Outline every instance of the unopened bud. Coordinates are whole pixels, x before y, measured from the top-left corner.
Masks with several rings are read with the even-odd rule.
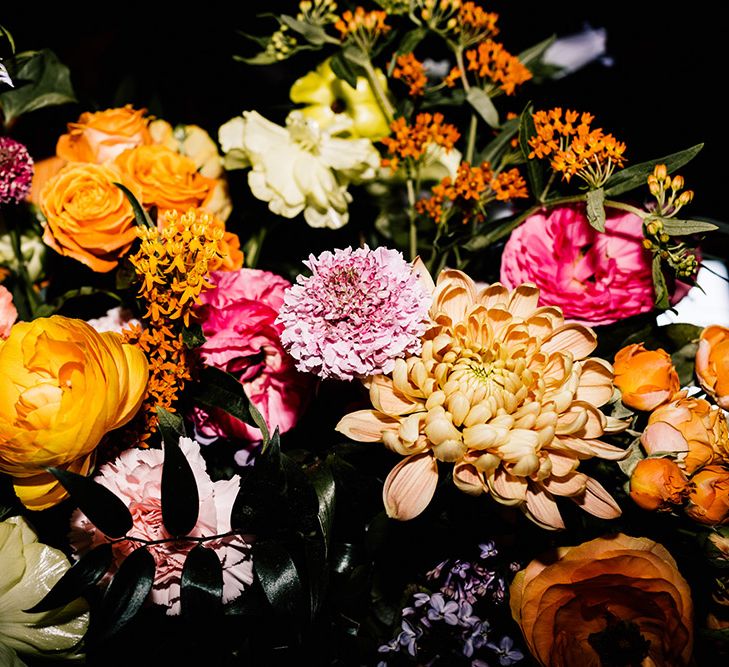
[[[687,204],[692,201],[694,193],[690,190],[685,190],[687,191],[682,192],[678,199],[678,204],[682,206]]]
[[[673,178],[671,185],[671,190],[677,191],[683,189],[684,185],[684,180],[682,176],[676,174]]]
[[[658,180],[664,180],[667,175],[667,170],[665,164],[659,164],[655,166],[653,173]]]
[[[643,245],[647,250],[651,250],[653,247],[653,243],[648,239],[644,239],[643,241]]]
[[[664,233],[662,234],[661,234],[659,238],[662,243],[667,243],[670,239],[669,235]]]
[[[452,30],[457,27],[458,23],[457,19],[455,17],[453,18],[452,18],[447,22],[446,27],[448,30]]]
[[[659,184],[656,178],[651,175],[648,179],[648,185],[651,195],[656,196],[660,193],[661,189]]]

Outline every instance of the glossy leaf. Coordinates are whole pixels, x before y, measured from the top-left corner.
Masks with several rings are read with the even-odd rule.
[[[157,405],[156,410],[158,422],[158,426],[164,442],[177,442],[180,437],[186,437],[186,432],[182,416],[177,413],[173,413]]]
[[[155,574],[155,559],[146,547],[140,547],[127,556],[120,566],[108,587],[97,613],[97,621],[101,629],[97,640],[101,640],[111,637],[128,624],[143,606],[152,588]]]
[[[325,548],[325,558],[331,541],[331,532],[333,524],[336,501],[336,487],[334,477],[331,468],[328,463],[319,466],[308,475],[318,500],[318,509],[317,513],[318,521]]]
[[[96,584],[104,575],[111,565],[113,557],[112,545],[107,542],[94,548],[88,552],[68,570],[64,574],[48,592],[43,599],[30,609],[26,610],[26,613],[38,613],[61,607],[78,598],[89,588]]]
[[[532,115],[533,109],[530,103],[521,114],[519,122],[519,143],[521,151],[526,162],[526,170],[528,179],[532,193],[537,197],[541,195],[544,185],[543,180],[543,176],[541,167],[536,159],[528,159],[531,149],[528,143],[529,139],[537,133]]]
[[[297,614],[301,607],[302,595],[302,586],[298,571],[291,556],[282,544],[272,541],[263,540],[254,542],[252,550],[254,572],[269,602],[276,611],[291,615]]]
[[[50,468],[47,470],[54,475],[70,495],[72,499],[97,529],[109,537],[114,538],[123,537],[132,528],[133,520],[129,510],[122,500],[107,488],[88,477],[58,468]]]
[[[123,184],[116,182],[113,184],[120,189],[124,194],[132,207],[135,217],[135,221],[138,226],[151,228],[155,227],[148,213],[130,190]]]
[[[471,88],[467,93],[466,98],[469,103],[490,127],[495,128],[499,128],[499,118],[497,110],[488,94],[483,90],[479,88]]]
[[[605,194],[602,188],[597,189],[588,191],[586,197],[586,210],[588,221],[593,228],[600,232],[605,232],[606,215],[604,206]]]
[[[208,614],[217,614],[222,607],[223,575],[221,562],[214,551],[200,544],[193,548],[189,553],[185,561],[181,577],[181,613],[186,616],[204,616]]]
[[[648,176],[652,173],[656,165],[665,164],[668,172],[670,173],[691,161],[703,149],[703,144],[697,144],[691,148],[656,159],[637,164],[614,173],[605,185],[605,193],[609,196],[616,196],[641,186],[646,185]]]

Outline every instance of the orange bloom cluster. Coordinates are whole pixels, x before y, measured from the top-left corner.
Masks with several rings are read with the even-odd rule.
[[[512,55],[500,43],[487,39],[479,44],[477,48],[469,50],[465,53],[468,62],[467,71],[474,71],[479,79],[489,81],[498,86],[508,95],[514,94],[516,86],[521,84],[532,78],[530,70],[522,64],[518,57]]]
[[[537,111],[533,116],[537,134],[529,139],[529,145],[532,149],[528,158],[538,158],[551,157],[551,165],[554,170],[562,173],[564,180],[569,182],[572,176],[578,176],[594,188],[601,187],[608,179],[616,167],[622,167],[625,162],[624,153],[626,146],[610,134],[605,134],[602,129],[590,127],[595,117],[588,113],[579,113],[570,109],[565,112],[559,107],[546,111]]]
[[[413,53],[398,56],[393,74],[394,78],[402,80],[409,88],[408,92],[410,96],[417,97],[424,94],[427,79],[423,63],[418,60]]]
[[[149,360],[150,376],[147,391],[140,414],[143,421],[138,440],[143,443],[156,428],[156,406],[173,411],[175,401],[185,382],[190,379],[190,358],[181,333],[181,324],[189,326],[192,316],[192,309],[199,301],[200,292],[213,286],[207,280],[211,266],[219,265],[222,259],[220,245],[223,238],[223,229],[209,214],[192,209],[182,216],[175,210],[167,213],[161,229],[147,228],[139,230],[141,245],[139,251],[129,258],[140,282],[139,294],[146,303],[145,328],[136,327],[125,331],[125,341],[139,345]]]
[[[419,212],[430,217],[437,223],[444,223],[456,211],[460,211],[464,225],[473,220],[484,220],[484,205],[495,199],[501,201],[528,196],[526,184],[516,168],[495,175],[488,161],[478,166],[472,166],[464,160],[459,167],[455,179],[446,176],[440,183],[433,187],[431,197],[417,201],[416,208]]]
[[[449,88],[453,88],[462,75],[462,71],[457,67],[453,67],[447,76],[443,80],[443,84]]]
[[[421,7],[420,16],[432,30],[457,43],[459,47],[466,48],[475,44],[490,35],[499,34],[496,25],[499,14],[487,12],[475,2],[462,2],[462,0],[417,0]]]
[[[421,113],[416,116],[414,124],[409,125],[403,116],[390,123],[391,136],[381,139],[391,156],[382,161],[382,166],[397,169],[400,161],[404,160],[411,165],[420,161],[424,158],[429,147],[434,146],[440,146],[447,151],[451,150],[460,137],[460,133],[454,125],[444,122],[444,116],[440,113]]]
[[[356,43],[365,50],[368,50],[377,39],[392,29],[386,24],[387,12],[379,10],[367,11],[361,6],[357,6],[354,12],[347,9],[337,21],[334,26],[339,32],[342,41],[350,40]]]

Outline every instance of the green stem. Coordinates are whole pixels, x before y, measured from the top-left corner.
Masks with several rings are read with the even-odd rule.
[[[407,186],[407,192],[409,207],[408,213],[409,219],[409,246],[410,260],[413,261],[417,256],[417,235],[416,212],[415,206],[416,200],[416,194],[414,182],[409,174],[406,182]]]
[[[468,135],[465,161],[472,165],[475,149],[475,144],[476,140],[478,119],[476,113],[471,113]]]
[[[548,193],[554,181],[556,176],[556,172],[552,171],[547,183],[538,198],[539,202],[545,202]]]
[[[388,98],[386,92],[382,87],[378,78],[374,67],[368,57],[362,65],[376,100],[386,118],[389,125],[394,119],[395,109]]]
[[[22,284],[21,291],[23,303],[16,303],[21,320],[32,320],[36,309],[40,304],[40,299],[34,288],[26,267],[25,260],[22,251],[22,247],[21,232],[12,215],[4,216],[0,213],[0,227],[5,227],[9,234],[13,250],[17,264],[16,274]]]
[[[625,203],[612,200],[604,200],[604,206],[606,207],[618,209],[633,213],[641,217],[642,218],[646,218],[646,211]]]

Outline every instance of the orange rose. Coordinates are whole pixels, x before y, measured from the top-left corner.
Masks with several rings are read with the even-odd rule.
[[[32,183],[30,192],[28,196],[28,200],[35,205],[39,207],[41,193],[46,183],[57,174],[65,166],[66,161],[60,158],[54,156],[35,163]]]
[[[145,117],[146,109],[136,110],[130,105],[93,113],[89,112],[82,113],[77,122],[68,124],[69,132],[58,139],[56,150],[58,157],[68,161],[89,162],[100,164],[114,159],[124,150],[151,143],[151,138],[147,127],[149,119]]]
[[[155,206],[162,211],[171,209],[183,212],[190,208],[206,208],[205,204],[211,200],[216,189],[217,182],[202,176],[197,170],[193,161],[169,148],[161,145],[142,146],[123,152],[116,160],[116,165],[136,183],[141,192],[141,201],[146,206]]]
[[[648,539],[619,534],[610,538],[598,538],[575,547],[562,548],[543,560],[535,560],[517,574],[510,588],[512,615],[519,624],[533,656],[544,667],[584,666],[606,664],[624,665],[687,666],[691,659],[693,639],[692,606],[689,586],[678,571],[674,560],[663,546]]]
[[[680,387],[679,379],[670,357],[664,350],[646,350],[642,344],[633,344],[625,347],[618,352],[615,358],[614,369],[615,376],[614,383],[622,392],[622,401],[628,407],[640,410],[652,410],[671,399]]]
[[[687,398],[684,391],[674,401],[657,409],[649,416],[648,423],[641,436],[641,444],[649,455],[670,452],[678,454],[681,466],[690,474],[705,465],[714,462],[729,462],[729,436],[726,419],[722,411],[703,399],[695,398]]]
[[[729,329],[718,325],[714,325],[704,329],[701,335],[695,361],[696,374],[703,389],[715,399],[718,405],[724,409],[729,410]]]
[[[149,129],[154,143],[166,146],[192,159],[198,171],[206,177],[215,179],[223,176],[223,161],[218,151],[218,147],[207,132],[198,126],[194,125],[178,125],[173,128],[166,120],[158,119],[150,123]]]
[[[720,466],[712,465],[705,467],[691,477],[692,488],[689,494],[689,501],[686,512],[691,518],[700,523],[710,525],[726,524],[729,519],[729,470]]]
[[[687,492],[688,480],[682,471],[673,460],[666,458],[649,458],[639,462],[634,469],[630,481],[630,495],[634,502],[644,509],[651,510],[670,509],[671,505],[681,504]]]
[[[122,191],[113,182],[121,182],[140,198],[139,190],[134,183],[112,166],[78,163],[70,163],[44,186],[41,194],[40,207],[46,219],[44,241],[62,255],[69,256],[85,264],[97,272],[108,272],[116,267],[120,258],[129,250],[136,236],[134,215],[131,205]]]

